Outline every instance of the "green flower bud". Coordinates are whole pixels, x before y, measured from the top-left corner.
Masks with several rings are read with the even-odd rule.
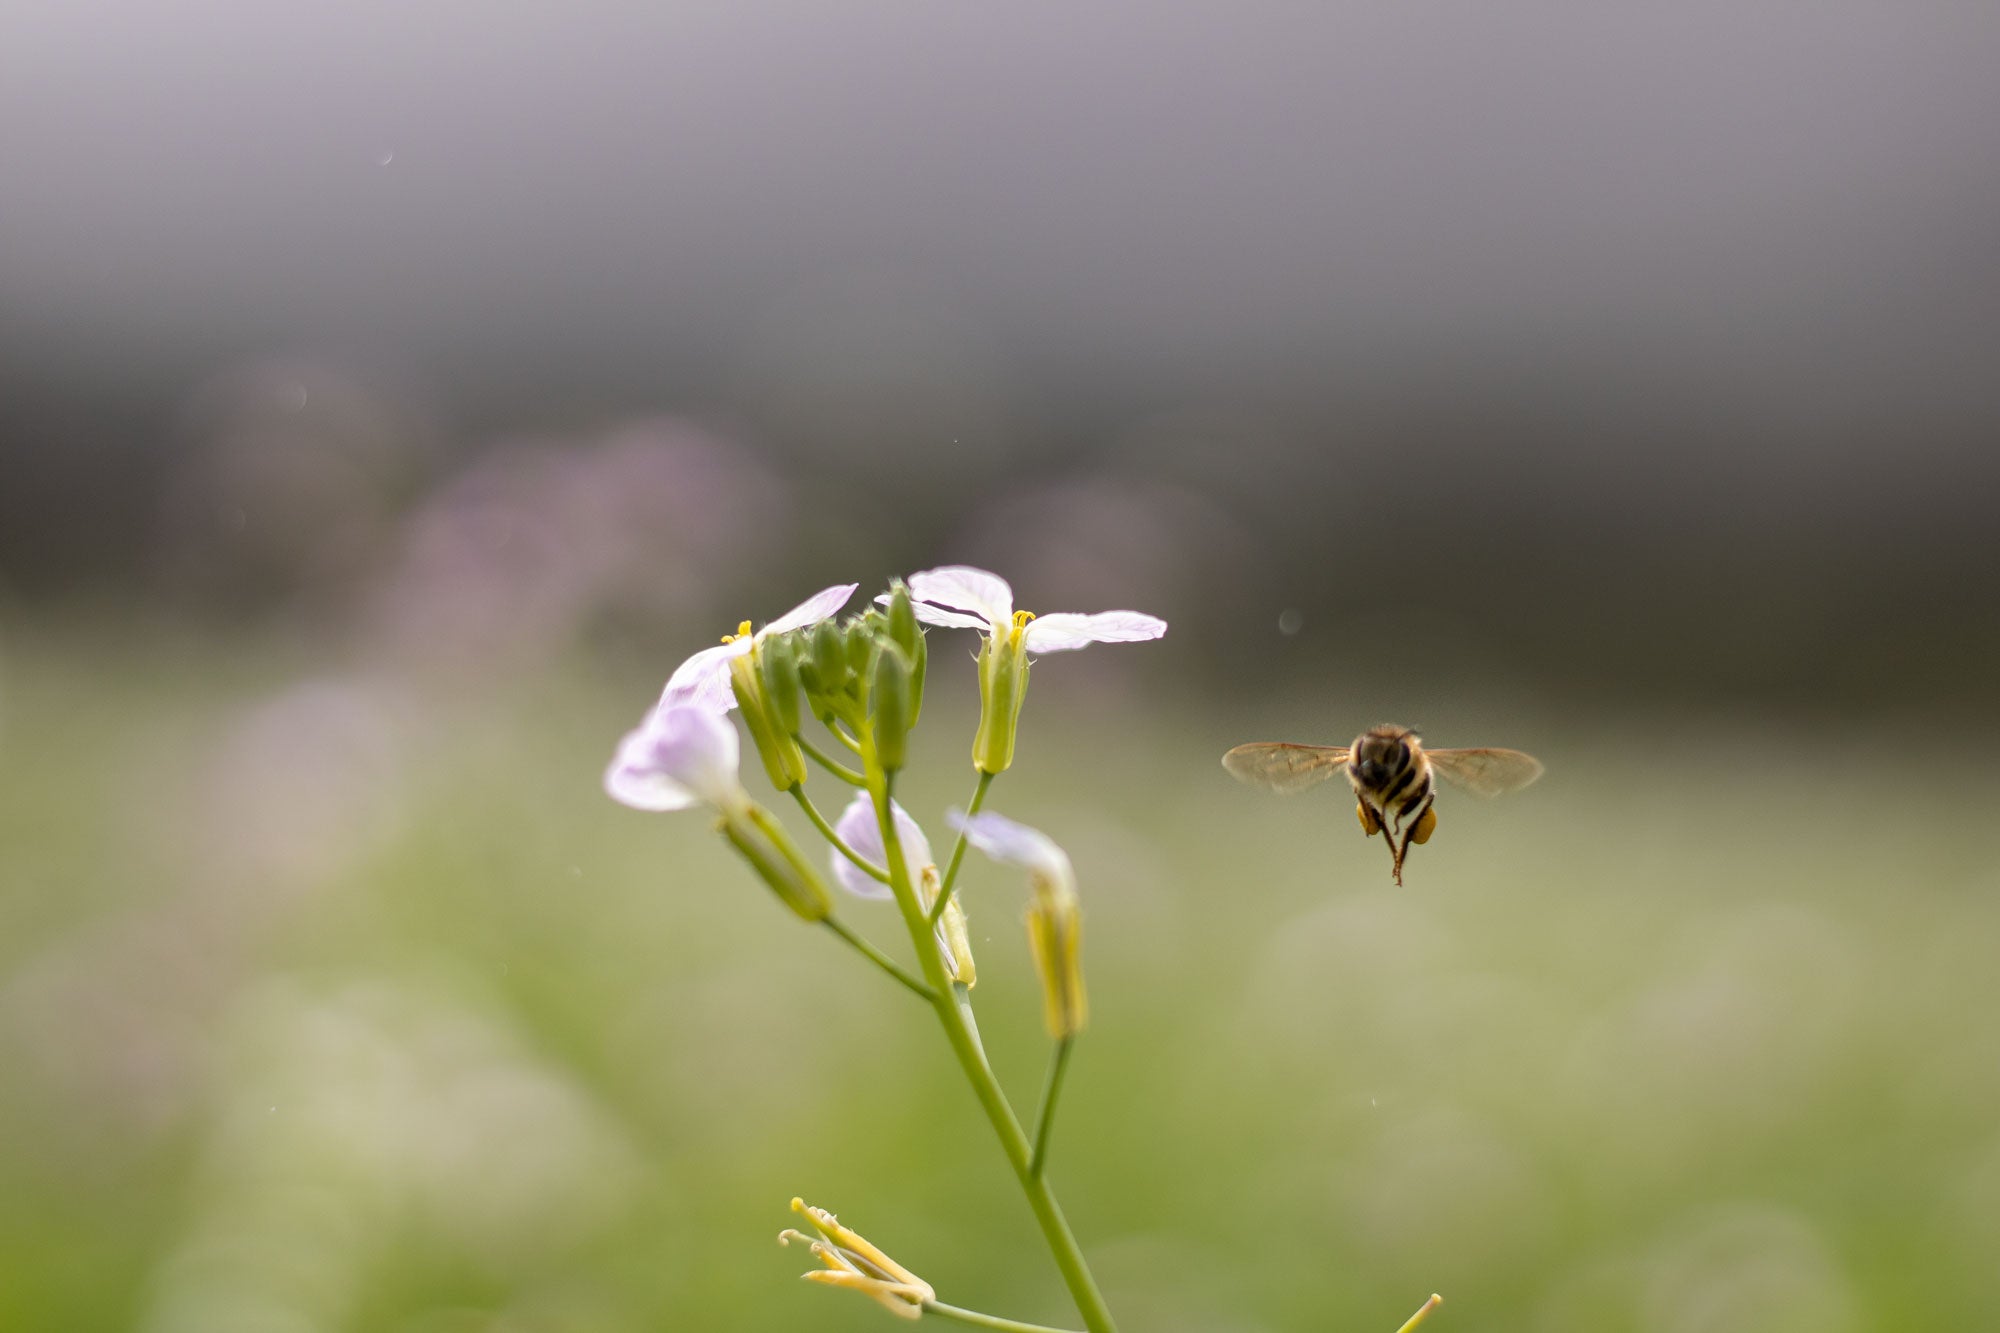
[[[884,641],[880,647],[870,698],[874,716],[873,734],[876,756],[884,771],[894,773],[905,765],[907,754],[907,739],[912,723],[910,666],[902,649],[892,642]]]
[[[889,639],[905,653],[910,663],[910,725],[914,726],[921,710],[926,660],[925,636],[917,619],[907,587],[899,581],[892,585],[887,617],[887,632]]]
[[[845,650],[848,669],[851,674],[865,680],[870,670],[877,640],[879,616],[874,616],[874,623],[868,616],[854,618],[848,625],[845,638]]]
[[[743,814],[725,819],[723,830],[726,838],[793,912],[808,922],[818,922],[832,913],[832,899],[820,876],[798,850],[777,820],[761,806],[752,805]]]
[[[767,639],[758,649],[763,687],[770,715],[777,729],[785,735],[795,735],[800,729],[799,695],[802,686],[796,645],[792,636],[786,635]]]
[[[830,619],[820,623],[814,630],[809,641],[809,656],[817,682],[814,688],[819,695],[828,700],[838,699],[844,692],[848,672],[844,636],[841,628]]]
[[[732,658],[729,664],[732,688],[745,724],[773,785],[777,790],[788,791],[802,783],[806,775],[803,753],[790,734],[780,730],[769,709],[755,659],[762,654],[763,644],[755,652]]]
[[[983,773],[998,774],[1011,766],[1019,717],[1028,682],[1029,665],[1018,623],[1011,634],[996,633],[985,637],[978,660],[982,709],[973,749],[974,766]]]

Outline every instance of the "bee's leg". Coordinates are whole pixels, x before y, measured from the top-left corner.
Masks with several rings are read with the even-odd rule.
[[[1428,841],[1434,831],[1437,822],[1434,806],[1427,809],[1411,830],[1407,843],[1422,844]]]
[[[1357,800],[1356,811],[1357,817],[1366,835],[1371,837],[1382,830],[1382,825],[1374,813],[1364,801]]]

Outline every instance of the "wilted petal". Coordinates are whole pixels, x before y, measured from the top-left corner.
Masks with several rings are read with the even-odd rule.
[[[695,708],[716,715],[726,714],[737,705],[730,683],[728,661],[751,651],[752,641],[748,638],[739,638],[734,641],[705,649],[685,660],[674,672],[667,683],[656,709],[656,714],[679,708]]]
[[[858,583],[829,587],[814,595],[783,615],[770,622],[759,632],[758,637],[781,633],[816,624],[839,611],[848,601],[859,587]]]
[[[950,609],[977,614],[985,625],[1004,624],[1013,618],[1013,590],[1005,580],[990,572],[967,566],[944,566],[912,575],[909,580],[910,595],[919,603],[930,602]]]
[[[1157,639],[1166,632],[1166,622],[1154,616],[1127,610],[1116,610],[1092,614],[1072,613],[1053,613],[1030,621],[1023,634],[1023,645],[1029,652],[1042,654],[1079,649],[1091,643],[1131,642]]]
[[[1040,831],[992,812],[985,812],[969,817],[955,810],[947,814],[948,823],[965,835],[969,843],[996,861],[1021,867],[1063,885],[1073,884],[1073,873],[1068,857],[1054,841]]]
[[[862,858],[886,873],[886,854],[880,834],[880,828],[871,799],[866,793],[857,793],[836,822],[835,830],[842,840]],[[899,804],[892,801],[892,815],[912,879],[919,877],[923,867],[934,863],[930,847],[920,827]],[[883,899],[893,896],[888,886],[867,875],[837,850],[830,850],[833,875],[843,888],[859,897]]]
[[[622,803],[641,810],[668,811],[704,804],[721,810],[735,806],[744,798],[738,776],[739,746],[735,727],[720,716],[694,706],[657,711],[644,726],[625,737],[604,780],[607,793]]]

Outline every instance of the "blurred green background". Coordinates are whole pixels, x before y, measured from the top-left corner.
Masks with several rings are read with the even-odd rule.
[[[696,817],[637,815],[601,794],[602,768],[683,656],[826,585],[964,561],[1003,572],[1033,611],[1139,608],[1171,621],[1164,641],[1057,656],[1036,668],[1019,759],[991,799],[1071,850],[1085,903],[1092,1025],[1073,1065],[1051,1171],[1124,1329],[1391,1331],[1436,1289],[1441,1333],[1826,1333],[2000,1326],[2000,896],[2000,689],[2000,360],[2000,10],[1948,3],[1185,6],[667,5],[168,5],[14,6],[0,27],[0,802],[0,1328],[198,1333],[493,1333],[886,1327],[881,1309],[795,1280],[809,1259],[772,1243],[794,1194],[837,1211],[960,1305],[1073,1325],[1037,1233],[929,1017],[753,882]],[[1246,739],[1340,742],[1382,720],[1541,755],[1549,776],[1500,804],[1452,798],[1399,891],[1336,789],[1280,800],[1234,786],[1216,760]],[[1033,1101],[1045,1060],[1016,879],[976,861],[967,872],[984,1034],[1017,1101]],[[908,804],[932,833],[971,790],[971,636],[940,630]],[[892,945],[892,913],[855,901],[848,919]]]

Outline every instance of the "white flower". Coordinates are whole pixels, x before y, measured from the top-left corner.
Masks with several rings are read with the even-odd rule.
[[[941,893],[940,877],[929,843],[916,821],[898,804],[892,801],[891,810],[910,881],[918,887],[918,901],[928,913]],[[868,793],[858,791],[835,824],[836,835],[857,855],[886,874],[886,856],[873,803]],[[937,942],[949,978],[970,988],[976,982],[976,965],[971,951],[965,913],[956,895],[945,906],[934,929]],[[837,848],[830,851],[831,871],[841,887],[860,897],[878,899],[893,898],[891,887],[867,874]]]
[[[751,801],[738,779],[739,743],[734,726],[722,717],[697,706],[656,708],[643,725],[623,738],[603,781],[608,794],[623,804],[644,811],[674,811],[704,805],[726,814],[746,809]]]
[[[1014,609],[1011,585],[997,575],[969,566],[944,566],[911,575],[908,584],[917,618],[929,625],[980,629],[998,640],[1016,639],[1024,651],[1041,654],[1080,649],[1093,642],[1133,642],[1159,638],[1166,632],[1166,622],[1154,616],[1124,609],[1091,614],[1058,612],[1042,616]]]
[[[990,812],[968,817],[952,810],[947,819],[972,844],[994,860],[1026,869],[1032,892],[1027,921],[1031,951],[1043,990],[1045,1026],[1051,1037],[1067,1041],[1083,1029],[1087,1018],[1087,999],[1080,961],[1082,922],[1071,862],[1059,846],[1042,832]]]
[[[859,856],[886,873],[887,859],[874,807],[868,793],[858,791],[835,824],[836,834]],[[929,844],[918,823],[897,803],[892,802],[892,815],[912,882],[920,881],[924,869],[935,865]],[[865,873],[837,850],[830,851],[832,872],[837,882],[851,893],[864,898],[885,899],[892,897],[889,887]]]
[[[955,810],[947,813],[947,823],[964,834],[968,842],[993,860],[1026,869],[1038,890],[1044,887],[1061,894],[1073,895],[1075,890],[1074,872],[1067,854],[1045,833],[992,812],[984,812],[968,817]]]
[[[658,706],[661,710],[688,705],[721,715],[737,707],[728,669],[730,660],[748,653],[768,636],[814,625],[837,613],[849,601],[859,584],[829,586],[752,634],[750,622],[743,621],[735,634],[725,636],[721,644],[698,652],[678,666],[667,683]]]

